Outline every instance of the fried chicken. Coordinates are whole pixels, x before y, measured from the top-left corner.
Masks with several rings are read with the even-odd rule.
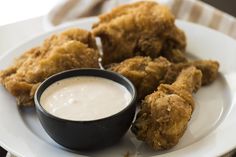
[[[164,78],[162,82],[163,83],[165,83],[170,84],[174,82],[178,75],[184,67],[185,68],[191,66],[189,65],[194,66],[198,69],[201,70],[202,74],[203,74],[202,79],[202,85],[207,85],[212,83],[217,78],[219,69],[219,64],[217,61],[209,60],[195,60],[197,61],[193,61],[184,63],[172,64],[168,70],[165,77]]]
[[[114,9],[109,13],[104,14],[99,17],[100,21],[93,25],[93,34],[96,36],[101,38],[103,51],[103,57],[102,61],[104,65],[116,63],[135,56],[150,56],[151,58],[155,58],[161,55],[165,55],[173,49],[178,49],[182,54],[186,46],[186,39],[183,31],[175,26],[175,19],[169,9],[164,6],[158,4],[154,2],[146,1],[121,6]],[[182,59],[179,61],[179,54],[176,59],[172,60],[179,62],[183,60]],[[175,58],[175,56],[171,57]]]
[[[95,40],[92,35],[88,32],[84,30],[76,29],[70,29],[58,35],[54,35],[47,39],[45,41],[41,46],[32,49],[26,52],[16,60],[14,64],[8,68],[0,72],[0,81],[11,94],[16,97],[18,106],[33,106],[33,97],[36,89],[40,83],[50,76],[56,73],[67,70],[77,68],[98,68],[99,66],[98,62],[99,54],[96,47]]]
[[[147,95],[153,92],[164,78],[166,74],[168,69],[171,65],[171,63],[166,59],[162,57],[156,58],[158,59],[153,60],[149,57],[145,57],[137,56],[136,57],[125,60],[122,62],[118,64],[110,65],[112,66],[108,69],[110,70],[119,73],[124,76],[128,78],[134,85],[136,88],[137,92],[137,96],[139,100],[144,98]]]
[[[166,50],[162,52],[162,56],[169,60],[170,62],[175,63],[186,63],[188,61],[185,55],[181,50],[177,49],[168,49],[170,50]]]
[[[153,92],[157,88],[160,83],[166,83],[170,84],[174,82],[181,71],[183,69],[190,66],[195,66],[202,71],[203,75],[202,80],[203,85],[209,84],[215,80],[217,76],[218,72],[219,66],[218,62],[209,60],[202,60],[175,64],[170,62],[166,59],[164,57],[160,57],[156,59],[151,59],[150,57],[146,57],[136,56],[136,57],[124,60],[124,61],[118,64],[112,64],[108,69],[115,72],[119,73],[124,76],[128,78],[135,86],[137,90],[138,100],[143,99],[147,95]]]
[[[202,74],[200,70],[198,70],[194,67],[189,67],[189,68],[182,70],[176,81],[171,85],[167,84],[162,84],[158,87],[157,91],[147,96],[142,103],[141,108],[137,116],[135,121],[132,126],[131,129],[138,139],[144,141],[151,147],[155,150],[162,150],[171,148],[177,144],[184,133],[187,127],[188,121],[190,120],[194,107],[194,101],[192,96],[192,92],[196,92],[201,86]]]

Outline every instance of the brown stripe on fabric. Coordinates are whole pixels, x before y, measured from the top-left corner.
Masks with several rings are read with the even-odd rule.
[[[193,22],[197,22],[200,18],[203,12],[203,7],[204,6],[200,5],[200,3],[196,2],[196,4],[195,2],[193,6],[192,6],[188,20],[189,21]]]
[[[68,13],[72,8],[76,6],[76,4],[81,2],[81,0],[68,0],[67,2],[58,9],[53,19],[52,18],[52,23],[56,25],[60,24],[63,18],[67,13],[68,15]]]
[[[107,1],[101,0],[98,0],[94,1],[94,3],[88,10],[81,14],[76,17],[76,18],[85,17],[99,15],[97,14],[101,13],[102,6],[108,1],[106,0]]]
[[[227,32],[228,35],[233,37],[236,38],[236,21],[233,21],[231,25],[228,33]]]
[[[173,14],[177,17],[178,14],[180,10],[182,4],[184,0],[174,0],[172,6],[171,10]]]
[[[217,31],[219,27],[222,19],[223,17],[222,13],[221,12],[216,10],[217,11],[214,11],[210,22],[208,26],[214,29],[217,29]]]

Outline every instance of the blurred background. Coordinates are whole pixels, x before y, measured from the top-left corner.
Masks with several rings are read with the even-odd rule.
[[[42,16],[46,14],[57,4],[65,0],[15,0],[0,0],[0,26],[6,25],[12,23],[36,17]],[[232,15],[236,16],[236,10],[235,5],[236,7],[236,1],[234,0],[201,0],[208,3],[214,6],[219,9],[224,11]]]
[[[64,0],[0,0],[0,26],[28,19],[41,16],[46,14],[57,4]]]

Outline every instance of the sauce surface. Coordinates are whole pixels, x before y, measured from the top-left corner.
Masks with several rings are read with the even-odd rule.
[[[111,80],[99,77],[81,76],[64,79],[59,81],[58,81],[49,86],[41,95],[40,102],[43,108],[51,114],[58,117],[65,119],[72,120],[84,121],[93,120],[104,118],[115,114],[124,109],[130,102],[132,97],[129,91],[123,86],[118,83]]]

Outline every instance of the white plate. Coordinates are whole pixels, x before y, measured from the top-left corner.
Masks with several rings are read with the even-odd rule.
[[[195,96],[196,100],[196,108],[194,112],[188,128],[178,145],[172,149],[167,151],[157,152],[153,151],[141,142],[137,141],[132,133],[128,132],[124,138],[116,145],[103,150],[90,152],[74,152],[61,147],[52,140],[45,132],[39,122],[34,109],[28,110],[19,110],[16,106],[15,99],[0,85],[0,145],[14,154],[20,157],[40,157],[44,156],[59,157],[91,156],[98,157],[122,157],[128,152],[133,156],[154,156],[158,155],[171,157],[172,156],[193,156],[200,157],[218,156],[236,147],[236,107],[235,103],[236,87],[236,42],[231,38],[210,29],[194,24],[181,21],[177,21],[178,26],[185,31],[188,39],[188,44],[187,51],[192,55],[198,58],[205,59],[214,59],[220,61],[220,74],[216,81],[209,86],[201,88]],[[47,37],[52,34],[57,33],[70,27],[78,27],[86,29],[90,29],[92,24],[97,20],[95,17],[86,19],[65,25],[43,34],[11,50],[0,58],[0,69],[3,69],[10,65],[16,57],[26,50],[40,44]]]

